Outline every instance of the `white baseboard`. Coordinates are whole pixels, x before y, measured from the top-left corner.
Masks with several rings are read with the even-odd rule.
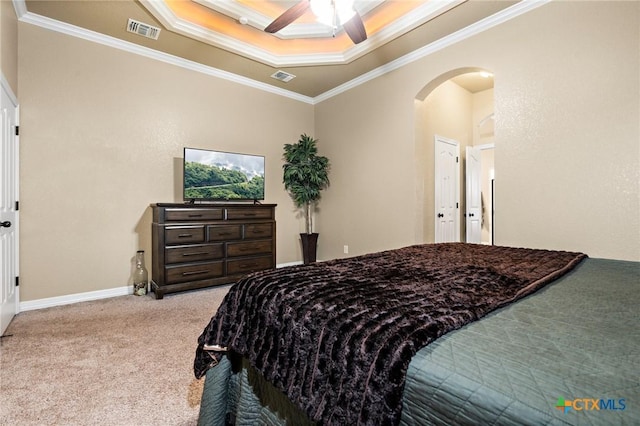
[[[82,302],[108,298],[133,294],[133,286],[125,286],[116,288],[81,293],[55,297],[34,300],[30,301],[20,302],[19,308],[20,312],[40,309]]]
[[[34,310],[82,302],[108,298],[134,294],[132,285],[115,288],[81,293],[54,297],[34,300],[30,301],[20,302],[19,307],[19,312]],[[276,265],[277,268],[302,264],[302,262],[298,261]]]
[[[296,261],[294,262],[290,262],[276,265],[276,268],[281,268],[291,266],[300,265],[304,263],[301,261]]]

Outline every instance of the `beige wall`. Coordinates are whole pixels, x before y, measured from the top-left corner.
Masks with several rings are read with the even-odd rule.
[[[10,86],[14,94],[17,95],[18,87],[18,38],[17,19],[14,7],[11,1],[2,0],[0,3],[0,69],[4,77]]]
[[[137,248],[145,249],[147,269],[151,267],[150,251],[151,203],[182,201],[181,166],[184,146],[209,148],[266,155],[266,202],[277,204],[277,263],[296,261],[301,258],[298,236],[301,227],[292,203],[281,184],[282,145],[297,141],[300,134],[313,132],[313,106],[293,100],[26,24],[20,24],[20,92],[21,114],[21,301],[127,286],[131,262]]]
[[[150,251],[150,202],[180,200],[178,171],[184,145],[264,154],[267,158],[267,202],[278,203],[278,264],[301,259],[297,234],[304,228],[281,184],[282,144],[296,141],[300,133],[310,133],[319,139],[319,152],[331,159],[331,187],[324,193],[316,219],[321,260],[343,256],[343,245],[349,245],[351,255],[423,242],[424,204],[429,195],[417,177],[428,168],[417,154],[426,147],[417,145],[416,99],[423,99],[428,85],[457,69],[480,68],[495,72],[497,244],[580,250],[594,257],[640,260],[639,44],[640,2],[552,2],[513,20],[313,106],[25,24],[19,24],[19,98],[21,105],[21,301],[124,286],[128,283],[131,259],[138,247]]]
[[[492,29],[447,48],[326,101],[316,106],[316,130],[324,143],[323,150],[337,166],[333,172],[333,184],[323,200],[318,225],[324,244],[318,248],[320,258],[341,257],[343,244],[349,244],[354,254],[422,242],[418,231],[425,215],[425,197],[419,177],[426,167],[416,154],[426,149],[415,144],[418,125],[414,118],[415,97],[424,98],[424,88],[456,69],[481,68],[495,73],[496,244],[583,251],[593,257],[640,260],[640,250],[639,57],[640,2],[552,2]]]
[[[494,119],[489,118],[494,112],[494,90],[492,88],[480,92],[474,93],[473,98],[473,145],[479,145],[493,143],[494,133]]]

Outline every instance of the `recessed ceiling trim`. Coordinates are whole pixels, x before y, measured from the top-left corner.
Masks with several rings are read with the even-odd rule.
[[[143,5],[164,25],[166,29],[198,40],[263,63],[273,67],[304,66],[336,64],[343,64],[348,62],[344,54],[339,53],[321,54],[279,55],[273,54],[253,45],[246,43],[234,38],[206,29],[201,26],[180,18],[162,1],[140,0]]]
[[[208,42],[217,46],[220,39],[224,40],[225,49],[237,54],[254,59],[266,64],[277,68],[291,66],[306,66],[336,64],[343,64],[347,62],[344,54],[338,53],[311,55],[307,54],[301,55],[276,55],[268,53],[261,49],[253,45],[242,42],[236,39],[224,36],[202,29],[202,27],[192,24],[186,21],[182,21],[174,25],[176,32],[195,38],[201,41]]]
[[[194,2],[206,7],[219,13],[227,15],[238,20],[243,16],[248,20],[247,24],[261,31],[273,21],[264,15],[252,9],[233,1],[227,1],[223,2],[211,0],[194,0]],[[322,24],[315,22],[316,23],[297,24],[293,23],[272,35],[282,39],[287,39],[299,37],[330,37],[332,33],[332,29]]]
[[[283,55],[273,53],[261,48],[200,26],[177,16],[167,5],[164,1],[140,0],[141,4],[164,25],[166,29],[198,40],[277,68],[284,67],[323,65],[338,65],[347,64],[386,43],[468,0],[445,0],[429,1],[421,5],[378,32],[372,35],[364,42],[354,45],[342,52]],[[207,0],[198,0],[199,4]]]
[[[219,13],[224,14],[238,20],[244,16],[249,20],[247,24],[261,31],[273,21],[275,17],[266,16],[240,2],[233,0],[222,1],[216,0],[193,0],[194,2],[206,7]],[[272,35],[281,39],[286,39],[324,37],[331,37],[333,33],[333,28],[318,22],[308,23],[302,24],[291,24]],[[364,15],[382,4],[386,0],[371,0],[361,1],[355,0],[354,7],[360,15]]]
[[[440,0],[438,1],[429,1],[421,5],[413,11],[394,21],[389,24],[377,34],[372,37],[376,38],[380,35],[380,43],[385,43],[390,40],[417,27],[469,0]]]

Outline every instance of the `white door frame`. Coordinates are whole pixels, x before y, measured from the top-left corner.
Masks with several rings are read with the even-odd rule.
[[[2,154],[0,158],[0,222],[11,224],[1,228],[0,239],[0,287],[0,335],[3,335],[12,318],[19,312],[19,289],[18,285],[19,267],[19,213],[18,209],[19,189],[19,138],[17,130],[19,125],[19,105],[16,97],[3,74],[0,71],[0,82],[2,98],[2,102],[0,106]]]
[[[488,217],[489,215],[490,229],[490,233],[489,237],[491,246],[495,244],[494,237],[495,223],[493,215],[494,211],[494,202],[493,183],[495,171],[495,159],[494,162],[494,174],[490,174],[488,184],[491,197],[490,200],[485,207],[489,210]],[[481,152],[485,150],[494,150],[495,154],[495,143],[492,142],[479,145],[477,145]],[[483,171],[485,170],[483,167]]]
[[[467,225],[467,237],[466,241],[469,242],[469,232],[468,228],[469,216],[469,207],[468,194],[470,183],[467,174],[469,173],[465,173],[465,201],[466,199],[465,207],[466,209],[465,222]],[[486,150],[491,150],[495,149],[495,143],[488,143],[472,146],[466,148],[470,148],[477,149],[481,153]],[[489,215],[492,215],[493,205],[488,205],[484,207],[489,209]],[[481,187],[476,189],[481,192],[482,183],[481,179],[476,183]],[[480,165],[481,171],[481,175],[484,171],[484,166],[481,161]],[[490,220],[491,228],[493,234],[493,220]],[[492,236],[489,243],[494,244]],[[489,182],[489,187],[491,191],[491,182]],[[481,210],[480,215],[484,214]],[[468,164],[468,157],[467,162]]]
[[[482,234],[482,184],[481,180],[482,176],[482,172],[481,149],[475,146],[466,146],[465,167],[465,231],[466,236],[465,241],[469,243],[481,244]]]
[[[434,135],[434,151],[435,173],[434,183],[435,187],[434,208],[434,220],[435,242],[460,242],[460,215],[459,211],[460,201],[460,142],[438,135]],[[449,184],[454,186],[453,191],[455,194],[449,206],[443,209],[440,202],[441,194],[441,186],[438,178],[440,174],[441,166],[439,159],[439,147],[443,144],[453,146],[456,159],[453,175],[453,181]],[[449,236],[441,237],[443,222],[448,220],[453,223],[453,236],[449,232]],[[444,214],[444,218],[437,217]]]

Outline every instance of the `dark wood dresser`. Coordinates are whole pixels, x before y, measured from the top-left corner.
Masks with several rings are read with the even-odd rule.
[[[152,205],[153,212],[152,235],[152,274],[151,287],[157,299],[162,299],[165,293],[169,293],[235,282],[245,274],[261,270],[275,268],[276,263],[276,239],[275,204],[186,204],[158,203]]]

